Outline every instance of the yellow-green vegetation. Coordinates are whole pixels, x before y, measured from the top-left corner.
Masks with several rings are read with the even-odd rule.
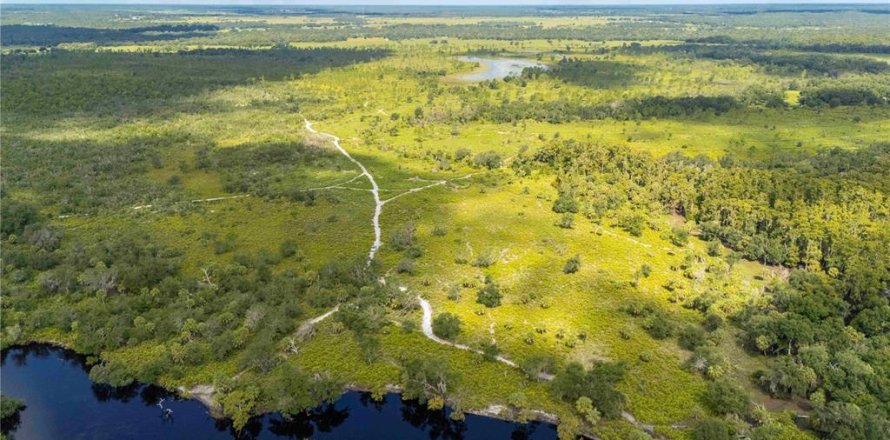
[[[239,428],[261,411],[298,412],[335,397],[348,385],[380,395],[394,386],[433,408],[449,403],[459,412],[500,407],[502,417],[525,419],[548,413],[560,419],[560,436],[593,433],[601,438],[883,438],[888,432],[890,220],[890,65],[886,64],[888,24],[869,8],[794,14],[769,9],[748,15],[706,8],[691,16],[660,8],[543,16],[536,9],[473,8],[459,16],[448,10],[406,8],[405,14],[265,14],[263,10],[145,9],[141,18],[119,23],[114,7],[89,12],[65,7],[36,22],[28,7],[3,11],[3,347],[35,341],[54,342],[93,356],[92,379],[120,386],[138,380],[173,388],[212,384],[216,400]],[[521,57],[547,66],[475,83],[459,79],[480,66],[457,59],[461,54],[499,60]],[[365,259],[375,239],[372,181],[324,135],[306,130],[306,119],[366,168],[380,189],[382,245],[371,262]],[[472,350],[441,344],[423,334],[418,295],[452,319],[435,334]],[[309,321],[337,307],[329,319]]]

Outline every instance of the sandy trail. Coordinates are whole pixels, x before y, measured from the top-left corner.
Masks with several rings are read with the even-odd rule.
[[[381,200],[379,194],[380,190],[373,176],[362,163],[351,156],[340,144],[340,138],[331,134],[315,130],[310,121],[305,120],[305,127],[310,132],[331,139],[334,145],[342,155],[359,167],[362,173],[349,181],[353,181],[358,177],[365,176],[370,182],[372,187],[371,191],[375,202],[375,210],[372,222],[375,233],[375,239],[370,249],[367,259],[369,265],[381,244],[381,230],[379,220],[384,204],[397,198],[433,187],[446,184],[448,180],[439,180],[427,185],[411,189],[385,200]],[[481,354],[482,351],[465,345],[452,342],[438,337],[432,332],[432,308],[428,301],[418,295],[417,298],[423,310],[422,330],[426,337],[438,343],[456,348]],[[330,316],[338,310],[339,305],[331,310],[304,323],[301,328],[314,325]],[[499,355],[494,359],[514,368],[518,368],[517,364],[511,360]],[[552,380],[553,376],[546,373],[540,373],[539,377],[545,380]],[[470,177],[471,173],[458,179],[464,179]]]
[[[474,352],[480,354],[484,353],[481,351],[465,345],[456,343],[440,338],[433,333],[432,326],[432,309],[430,303],[419,295],[417,297],[423,311],[422,326],[423,334],[428,338],[440,344],[446,345],[463,350]],[[499,354],[495,359],[500,362],[505,364],[513,368],[520,368],[515,362]],[[542,372],[538,374],[538,378],[549,381],[554,379],[554,375]]]
[[[370,249],[367,260],[369,266],[381,244],[381,238],[380,217],[384,203],[380,198],[379,192],[379,187],[373,176],[363,164],[351,156],[340,144],[340,138],[334,135],[328,133],[316,131],[312,126],[311,121],[305,120],[305,126],[308,131],[328,138],[332,140],[334,145],[342,155],[359,167],[362,172],[361,176],[365,176],[369,181],[372,187],[371,190],[375,203],[375,209],[372,221],[375,237]]]
[[[379,195],[380,189],[373,176],[362,163],[352,157],[340,144],[340,138],[331,134],[314,130],[310,121],[305,120],[305,128],[312,133],[331,139],[338,151],[357,166],[363,172],[344,183],[352,182],[363,176],[368,179],[372,187],[371,191],[375,202],[375,210],[372,222],[374,229],[375,237],[367,257],[367,264],[370,264],[381,245],[381,230],[379,221],[383,206],[388,202],[408,194],[418,192],[428,188],[447,184],[449,180],[428,181],[429,185],[411,189],[385,200],[381,200]],[[482,351],[463,344],[456,343],[440,338],[433,333],[432,324],[432,308],[429,302],[419,295],[417,297],[423,312],[422,323],[422,333],[429,339],[437,343],[459,349],[476,353],[483,355]],[[183,389],[209,406],[213,407],[212,395],[215,390],[210,386],[202,386],[187,390]],[[339,304],[328,311],[303,323],[298,330],[298,334],[305,332],[315,325],[329,317],[339,310]],[[660,438],[654,431],[654,427],[639,422],[630,413],[623,411],[622,417],[638,428],[643,430],[652,437]],[[494,359],[513,368],[519,368],[518,364],[504,356],[498,355]],[[537,375],[542,380],[550,381],[554,380],[554,375],[542,372]],[[471,173],[462,177],[451,180],[460,180],[469,178],[476,173]],[[339,183],[322,189],[343,188]],[[380,277],[380,284],[386,284],[385,278]],[[399,290],[406,291],[407,287],[401,286]],[[206,201],[218,200],[223,198],[206,199]],[[422,179],[416,178],[411,180],[425,181]]]
[[[474,352],[483,355],[482,351],[465,345],[456,343],[440,338],[433,333],[432,328],[432,309],[430,303],[418,295],[417,297],[423,311],[422,328],[423,334],[428,338],[440,344],[450,346],[459,349]],[[621,415],[623,419],[647,433],[650,437],[657,438],[663,438],[655,432],[654,426],[640,422],[631,414],[626,411],[622,411]],[[514,368],[520,368],[514,361],[499,355],[495,359],[500,362]],[[541,380],[551,381],[556,377],[551,374],[542,372],[537,375]]]

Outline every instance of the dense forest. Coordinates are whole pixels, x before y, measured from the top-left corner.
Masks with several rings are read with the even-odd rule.
[[[388,51],[380,49],[313,48],[307,49],[279,47],[268,50],[219,49],[184,50],[172,53],[140,52],[117,53],[107,52],[56,50],[41,55],[3,54],[2,59],[4,67],[2,79],[7,85],[1,107],[7,113],[42,115],[81,111],[118,112],[137,113],[160,108],[175,108],[180,99],[221,88],[244,84],[251,81],[278,80],[315,72],[327,68],[368,61],[387,55]]]

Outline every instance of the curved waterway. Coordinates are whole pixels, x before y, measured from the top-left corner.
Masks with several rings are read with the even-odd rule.
[[[537,67],[547,69],[546,65],[529,60],[506,58],[484,58],[473,56],[460,56],[458,59],[465,62],[479,63],[483,70],[467,74],[461,75],[458,78],[465,81],[482,81],[494,79],[502,79],[508,76],[519,76],[525,68]]]
[[[69,351],[44,345],[32,345],[3,351],[0,371],[3,395],[23,399],[27,405],[13,434],[17,440],[92,439],[305,439],[556,439],[556,430],[553,425],[542,423],[519,424],[468,414],[465,421],[455,422],[448,417],[450,410],[431,411],[414,401],[402,401],[397,394],[387,394],[382,402],[374,402],[368,393],[348,392],[336,402],[288,419],[277,413],[254,417],[238,436],[233,432],[229,421],[213,419],[202,404],[193,400],[183,399],[158,387],[138,384],[118,388],[91,383],[84,358]]]

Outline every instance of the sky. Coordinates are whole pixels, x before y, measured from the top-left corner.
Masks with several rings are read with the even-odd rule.
[[[10,0],[0,0],[0,4],[139,4],[184,5],[198,4],[205,5],[365,5],[492,5],[592,5],[668,5],[672,4],[691,5],[722,4],[884,4],[890,6],[890,0],[784,0],[780,1],[766,0],[582,0],[405,0],[398,1],[390,0],[261,0],[254,1],[248,0]]]

